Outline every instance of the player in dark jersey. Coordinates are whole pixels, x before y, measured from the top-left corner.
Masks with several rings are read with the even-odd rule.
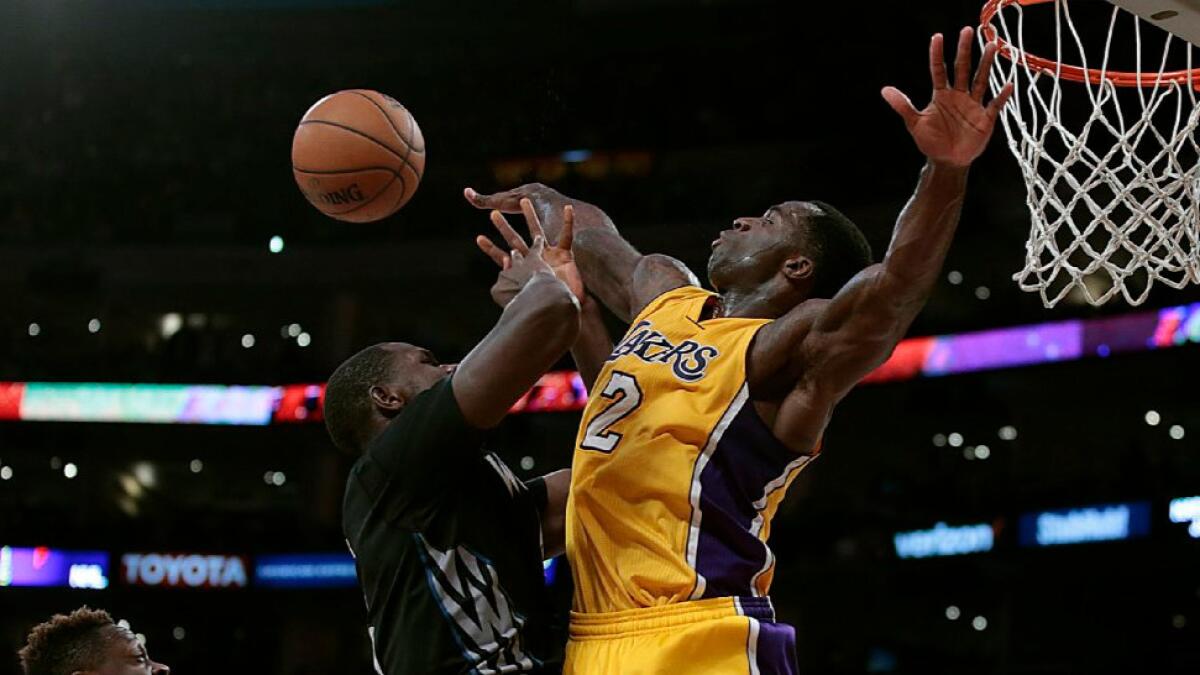
[[[330,378],[325,403],[327,428],[340,449],[360,455],[347,482],[343,508],[343,530],[352,551],[367,605],[377,672],[386,674],[557,672],[563,647],[547,633],[548,601],[543,582],[542,560],[563,551],[563,516],[569,472],[564,470],[523,484],[497,456],[482,449],[486,432],[502,420],[515,402],[574,344],[579,333],[581,285],[570,256],[570,226],[565,229],[558,247],[547,248],[536,222],[530,222],[535,244],[517,246],[509,255],[480,243],[502,268],[491,294],[505,308],[495,327],[457,366],[439,364],[429,351],[400,342],[371,346],[344,362]],[[597,370],[607,351],[607,343],[593,360]]]

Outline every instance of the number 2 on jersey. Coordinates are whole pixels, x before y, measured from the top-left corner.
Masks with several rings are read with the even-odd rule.
[[[632,413],[641,403],[643,394],[636,380],[633,376],[623,372],[614,370],[604,388],[599,392],[601,397],[612,401],[604,408],[586,425],[585,436],[581,444],[582,449],[611,453],[622,439],[622,434],[610,430],[612,426]]]

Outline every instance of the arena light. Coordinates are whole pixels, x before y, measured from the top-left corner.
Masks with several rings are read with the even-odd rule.
[[[987,524],[975,524],[959,526],[949,526],[945,523],[939,522],[931,529],[896,533],[893,538],[896,554],[901,558],[923,558],[950,556],[991,551],[994,544],[994,532],[992,526]]]
[[[1045,546],[1126,540],[1148,536],[1150,527],[1150,506],[1147,501],[1090,506],[1072,509],[1029,513],[1022,515],[1019,524],[1019,540],[1022,546]]]
[[[563,162],[570,163],[578,163],[586,161],[591,158],[593,153],[589,150],[583,149],[576,149],[563,152],[560,157]]]
[[[108,587],[109,553],[101,551],[75,551],[36,547],[28,548],[4,546],[0,548],[0,587],[61,587],[81,589],[103,589]]]

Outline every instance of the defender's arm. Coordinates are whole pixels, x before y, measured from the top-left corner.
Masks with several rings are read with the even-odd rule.
[[[531,274],[522,289],[506,307],[494,328],[460,363],[452,380],[455,396],[466,420],[475,428],[486,429],[494,427],[504,418],[511,407],[574,343],[579,330],[579,307],[577,299],[541,259],[541,242],[531,249],[529,258],[536,258],[543,268]]]

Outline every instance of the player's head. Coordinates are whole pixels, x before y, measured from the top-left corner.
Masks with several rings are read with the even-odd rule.
[[[168,674],[171,670],[166,666],[152,661],[145,648],[129,629],[115,623],[107,612],[83,607],[65,615],[57,615],[32,629],[19,655],[24,675],[153,675]]]
[[[733,228],[723,231],[714,243],[708,266],[709,279],[717,290],[758,287],[771,282],[802,300],[812,297],[831,298],[849,279],[872,263],[871,250],[865,237],[855,224],[833,207],[821,201],[790,201],[772,207],[760,217],[747,217],[735,219]]]
[[[440,364],[429,350],[404,343],[392,342],[373,345],[350,357],[335,370],[326,387],[324,407],[326,426],[335,444],[343,451],[355,455],[360,454],[365,447],[410,400],[453,373],[455,365]]]

